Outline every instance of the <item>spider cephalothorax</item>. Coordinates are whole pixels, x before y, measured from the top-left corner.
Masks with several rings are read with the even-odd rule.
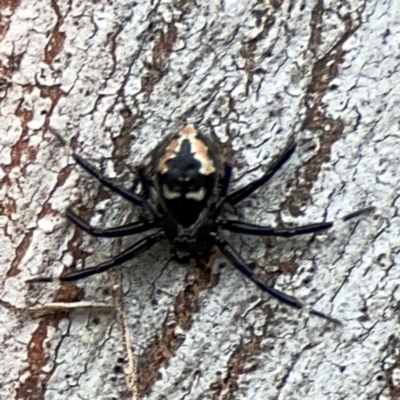
[[[104,176],[87,161],[77,154],[72,152],[72,156],[79,165],[106,187],[117,193],[130,202],[147,210],[148,218],[115,228],[107,229],[99,229],[91,226],[70,209],[66,212],[68,219],[85,231],[94,236],[103,237],[120,237],[148,231],[153,231],[118,255],[110,260],[90,268],[75,271],[60,277],[59,281],[71,281],[87,277],[107,270],[133,258],[163,239],[167,238],[174,253],[181,260],[197,256],[215,245],[233,265],[261,289],[286,304],[299,309],[303,308],[303,303],[267,285],[256,277],[241,257],[223,235],[223,231],[262,236],[277,236],[286,237],[319,232],[332,227],[334,222],[322,222],[294,228],[274,228],[220,218],[226,204],[233,206],[250,195],[269,180],[291,156],[295,149],[295,144],[292,140],[283,152],[271,164],[269,168],[260,178],[241,188],[228,193],[231,168],[224,158],[220,143],[217,137],[212,131],[207,135],[196,129],[194,125],[186,125],[175,134],[170,135],[160,142],[138,169],[140,181],[142,186],[139,194],[120,187]],[[354,212],[341,219],[345,221],[374,209],[370,207]],[[316,310],[311,310],[310,313],[337,323],[338,321]],[[50,282],[54,278],[38,277],[28,282]],[[64,140],[57,134],[60,141],[66,145]]]

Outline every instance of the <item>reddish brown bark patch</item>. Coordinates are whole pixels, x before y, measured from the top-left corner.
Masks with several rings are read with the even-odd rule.
[[[59,54],[63,47],[65,39],[65,33],[60,31],[60,28],[63,22],[63,18],[57,3],[55,0],[51,0],[51,4],[54,11],[57,17],[57,21],[52,31],[50,39],[47,44],[45,49],[44,60],[49,66],[53,62],[54,58]]]
[[[184,340],[182,337],[178,337],[175,332],[176,324],[174,323],[169,323],[165,322],[163,325],[160,337],[155,338],[152,343],[150,343],[145,354],[139,359],[137,369],[138,373],[137,378],[137,386],[138,394],[140,397],[149,393],[151,385],[160,377],[159,367],[166,365],[176,350],[180,347]]]
[[[226,376],[216,381],[210,385],[209,397],[213,400],[233,400],[237,397],[237,393],[239,389],[239,380],[241,376],[257,367],[255,364],[250,367],[247,362],[250,358],[258,354],[261,350],[261,345],[262,336],[256,336],[252,333],[250,337],[242,340],[233,352],[228,362]]]
[[[400,387],[398,379],[398,374],[400,370],[400,339],[393,335],[389,340],[387,348],[387,352],[392,355],[393,361],[389,367],[386,367],[386,364],[389,364],[387,360],[384,360],[383,365],[384,374],[376,376],[376,379],[380,380],[385,381],[385,387],[388,391],[391,399],[396,400],[400,399]]]
[[[68,316],[68,312],[64,311],[58,311],[42,318],[37,328],[33,333],[27,349],[29,377],[20,385],[16,392],[17,394],[16,398],[23,400],[40,400],[44,398],[47,383],[51,377],[56,367],[55,363],[51,371],[44,373],[43,368],[47,363],[50,358],[55,356],[47,353],[44,343],[46,339],[48,326],[52,326],[56,329],[60,320]],[[60,289],[56,297],[55,301],[64,302],[80,301],[83,295],[82,291],[72,284],[65,284]]]
[[[169,54],[170,54],[177,37],[177,30],[173,21],[163,27],[158,32],[159,36],[154,45],[151,62],[146,64],[146,72],[142,79],[141,85],[143,90],[149,93],[152,92],[155,85],[162,77],[166,71]]]
[[[0,3],[0,11],[1,9],[10,10],[12,14],[19,6],[21,1],[19,0],[2,0]],[[0,41],[3,39],[8,28],[8,24],[5,20],[3,16],[2,18],[0,12]]]
[[[193,271],[194,273],[194,278],[193,282],[185,286],[185,287],[177,296],[175,300],[174,311],[176,320],[181,328],[188,330],[192,324],[194,316],[198,313],[200,308],[199,304],[199,300],[201,292],[216,285],[217,281],[214,275],[211,274],[211,270],[209,266],[209,260],[204,259],[196,260],[196,266]]]
[[[304,179],[304,183],[298,185],[291,193],[290,197],[282,204],[282,208],[288,209],[292,216],[300,216],[300,209],[309,199],[311,190],[321,170],[322,164],[330,161],[330,156],[332,145],[343,135],[344,123],[341,119],[335,119],[328,115],[326,111],[326,107],[321,100],[328,89],[330,83],[338,74],[344,53],[343,48],[344,43],[355,33],[359,26],[359,21],[354,21],[350,19],[346,21],[346,27],[345,31],[332,48],[322,57],[316,60],[313,66],[311,81],[307,89],[305,97],[305,103],[307,110],[305,120],[302,128],[315,132],[315,136],[319,137],[320,145],[318,152],[305,163],[302,168],[302,172]],[[322,19],[324,11],[323,5],[323,1],[319,0],[316,5],[312,13],[311,26],[311,36],[309,44],[310,51],[317,57],[317,52],[320,42],[322,25]]]

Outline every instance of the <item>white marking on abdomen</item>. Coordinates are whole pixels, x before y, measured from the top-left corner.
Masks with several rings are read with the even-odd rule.
[[[163,187],[163,194],[166,199],[171,200],[176,199],[181,197],[181,193],[179,192],[171,191],[168,187],[168,186],[164,184]]]
[[[203,200],[205,195],[205,191],[204,187],[202,187],[198,190],[193,192],[190,192],[186,193],[185,197],[188,199],[192,199],[198,201],[199,201]]]

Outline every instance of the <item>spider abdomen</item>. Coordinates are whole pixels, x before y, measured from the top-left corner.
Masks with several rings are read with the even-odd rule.
[[[169,215],[178,224],[186,228],[194,224],[200,217],[204,218],[213,207],[219,197],[216,192],[224,175],[223,161],[219,143],[216,137],[209,138],[197,131],[194,125],[187,125],[177,133],[168,137],[156,148],[151,157],[150,167],[153,184],[158,197],[156,201],[161,208],[163,215]]]

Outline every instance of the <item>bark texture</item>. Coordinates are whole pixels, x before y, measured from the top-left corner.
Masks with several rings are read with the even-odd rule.
[[[140,1],[1,0],[0,11],[0,400],[240,399],[287,400],[400,399],[400,255],[400,187],[399,80],[400,10],[398,0]],[[234,167],[233,188],[256,178],[294,135],[298,144],[297,152],[271,183],[236,208],[239,218],[253,223],[298,225],[336,218],[368,205],[376,205],[377,212],[338,226],[322,235],[275,241],[232,234],[232,242],[263,279],[312,306],[343,321],[343,328],[334,328],[325,321],[288,308],[265,296],[216,253],[185,266],[170,262],[165,242],[115,271],[72,284],[26,285],[25,280],[37,275],[59,275],[73,266],[87,267],[112,256],[137,238],[114,240],[91,238],[67,222],[64,213],[69,205],[93,225],[111,227],[139,217],[138,210],[105,189],[81,170],[49,131],[53,129],[63,135],[73,149],[127,188],[138,182],[133,169],[162,137],[186,123],[214,126]],[[33,314],[24,308],[55,302],[107,303],[114,306],[111,311],[94,308],[61,309]]]

